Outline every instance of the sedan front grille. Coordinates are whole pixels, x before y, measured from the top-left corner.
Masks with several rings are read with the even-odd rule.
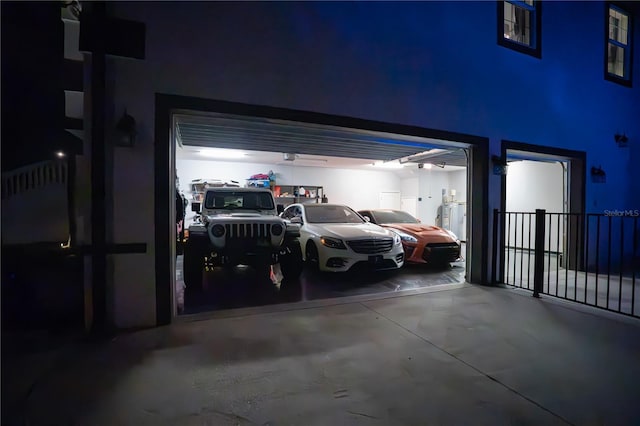
[[[258,239],[271,237],[271,224],[263,223],[235,223],[231,224],[225,224],[226,234],[228,238],[237,239],[235,238],[242,239],[251,238]]]
[[[375,254],[382,253],[390,251],[393,246],[393,238],[372,238],[370,239],[364,239],[347,241],[347,245],[355,252],[361,254]]]

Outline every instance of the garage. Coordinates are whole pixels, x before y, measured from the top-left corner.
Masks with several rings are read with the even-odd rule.
[[[174,148],[175,182],[182,201],[175,208],[176,219],[182,218],[178,206],[184,205],[184,221],[176,226],[175,287],[175,313],[186,315],[212,311],[353,296],[390,294],[409,290],[415,292],[435,286],[465,282],[471,257],[467,242],[470,225],[467,221],[470,187],[468,174],[471,144],[459,141],[284,119],[235,114],[181,111],[173,113],[171,137]],[[207,188],[241,188],[251,187],[268,188],[280,210],[299,204],[304,208],[345,205],[375,224],[380,209],[407,213],[418,222],[415,226],[435,231],[434,224],[457,244],[459,255],[444,261],[427,260],[427,251],[438,253],[443,240],[431,238],[420,255],[409,257],[405,248],[403,263],[398,269],[352,268],[345,272],[315,271],[306,258],[299,279],[286,279],[275,264],[267,275],[255,267],[242,264],[227,266],[203,266],[202,288],[195,288],[185,280],[185,252],[192,229],[201,225],[203,195]]]

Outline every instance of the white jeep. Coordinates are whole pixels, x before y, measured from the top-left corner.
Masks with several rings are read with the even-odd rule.
[[[184,280],[189,292],[202,290],[203,272],[217,266],[249,265],[257,270],[259,274],[268,277],[271,270],[271,265],[279,263],[282,274],[285,279],[297,279],[303,270],[302,252],[299,241],[300,231],[300,224],[280,218],[272,192],[267,188],[242,188],[221,187],[206,189],[202,203],[192,203],[192,210],[200,214],[201,221],[190,226],[184,253]]]

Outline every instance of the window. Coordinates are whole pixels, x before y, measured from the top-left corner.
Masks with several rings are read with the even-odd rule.
[[[498,1],[498,44],[508,48],[540,58],[541,54],[541,1],[527,0],[518,1],[514,0]]]
[[[606,48],[605,55],[606,59],[605,70],[605,79],[631,86],[631,20],[629,14],[616,6],[612,5],[608,5],[607,10]]]
[[[274,209],[272,197],[270,193],[266,192],[250,192],[239,190],[234,192],[229,191],[221,192],[207,191],[204,205],[206,209],[239,209],[260,210],[264,209],[269,210]]]

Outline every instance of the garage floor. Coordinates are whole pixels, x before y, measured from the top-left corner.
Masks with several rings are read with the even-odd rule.
[[[102,342],[72,346],[58,353],[56,363],[44,356],[3,359],[3,399],[28,374],[36,374],[33,383],[22,383],[30,391],[11,404],[3,404],[3,424],[56,425],[270,425],[274,426],[295,425],[462,425],[637,424],[640,395],[640,321],[544,299],[536,299],[520,291],[464,285],[433,287],[426,294],[325,305],[319,307],[177,323],[170,326],[128,333]]]
[[[194,293],[185,288],[185,305],[183,314],[194,314],[208,311],[259,306],[370,294],[382,294],[407,290],[417,290],[439,285],[465,282],[465,261],[451,263],[450,269],[432,268],[425,265],[408,265],[396,271],[333,273],[316,273],[305,269],[299,281],[291,282],[274,277],[272,281],[256,275],[253,269],[241,266],[231,269],[217,268],[213,271],[205,274],[205,293]],[[176,282],[178,292],[184,288],[182,276],[182,256],[178,256]]]

